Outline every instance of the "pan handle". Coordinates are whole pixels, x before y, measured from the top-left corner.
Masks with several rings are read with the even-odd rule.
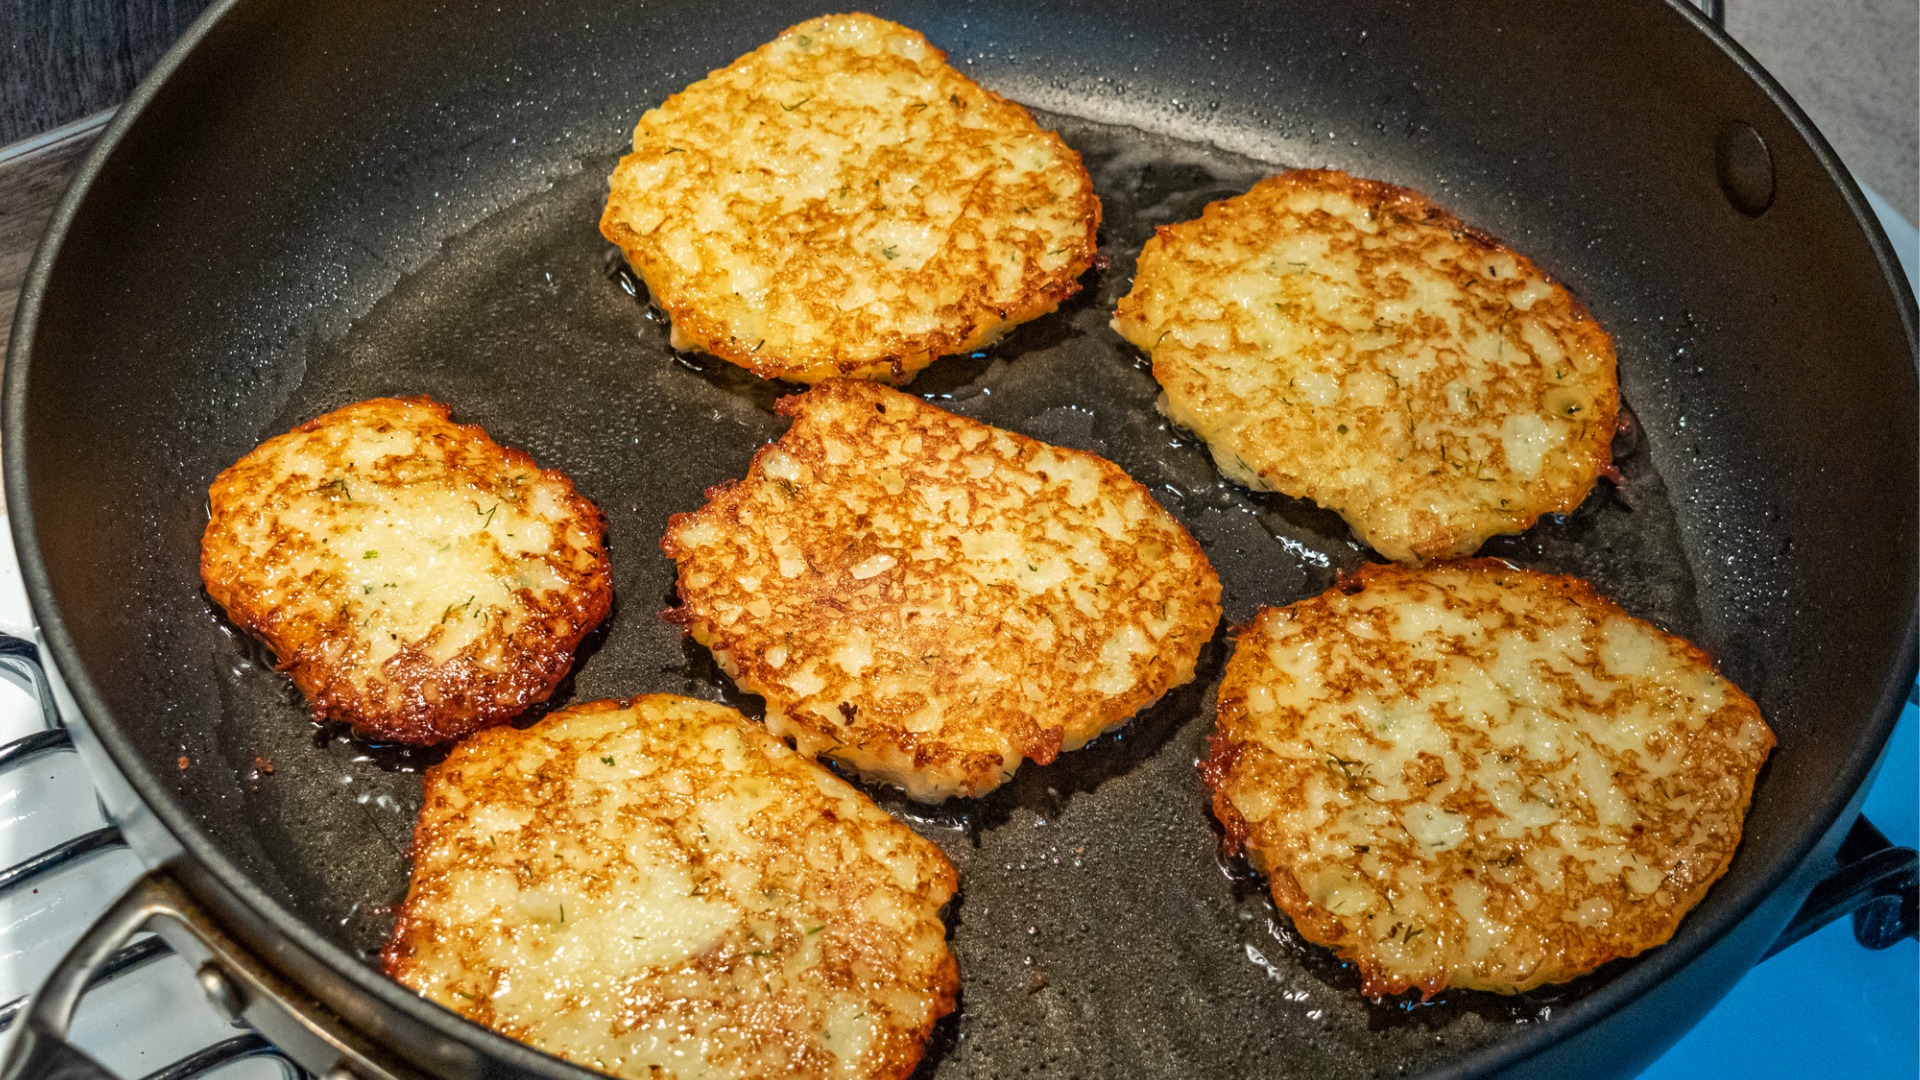
[[[248,1024],[313,1073],[328,1080],[415,1080],[417,1074],[396,1064],[326,1010],[257,960],[247,948],[228,936],[163,867],[147,872],[91,927],[60,962],[21,1012],[16,1035],[0,1065],[0,1080],[113,1080],[112,1074],[66,1040],[70,1023],[92,974],[134,935],[151,930],[158,933],[191,966],[214,1008],[229,1020]]]
[[[1908,937],[1920,937],[1920,854],[1909,848],[1895,847],[1864,815],[1858,818],[1837,852],[1835,871],[1820,882],[1767,952],[1769,958],[1839,918],[1852,915],[1856,940],[1869,949],[1885,949]]]

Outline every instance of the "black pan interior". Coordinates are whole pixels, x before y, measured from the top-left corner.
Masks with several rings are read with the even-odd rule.
[[[241,0],[146,106],[88,192],[40,289],[9,384],[8,483],[36,596],[103,741],[199,856],[269,903],[308,947],[360,959],[378,949],[401,894],[424,754],[360,745],[310,726],[296,697],[199,591],[195,569],[207,482],[254,443],[321,412],[373,394],[428,393],[574,480],[609,513],[618,605],[557,702],[670,690],[759,709],[657,615],[673,578],[656,545],[669,513],[689,509],[783,428],[770,406],[785,389],[667,349],[665,329],[594,230],[606,175],[641,109],[818,9],[795,5],[615,6],[559,0],[512,8]],[[1335,517],[1299,502],[1237,490],[1153,410],[1156,389],[1140,358],[1104,326],[1145,237],[1280,166],[1331,166],[1414,186],[1534,257],[1581,296],[1616,336],[1631,427],[1618,440],[1624,483],[1602,485],[1579,512],[1487,548],[1520,564],[1584,575],[1631,610],[1699,641],[1761,702],[1780,737],[1733,871],[1651,966],[1696,953],[1801,859],[1865,774],[1891,721],[1889,691],[1911,673],[1915,551],[1915,401],[1911,306],[1815,153],[1722,52],[1665,5],[1380,4],[884,5],[987,85],[1038,108],[1086,158],[1106,208],[1102,254],[1081,295],[982,356],[941,361],[909,388],[955,411],[1118,461],[1188,524],[1223,573],[1228,623],[1317,591],[1366,557]],[[1635,963],[1519,1000],[1455,993],[1432,1005],[1365,1003],[1344,967],[1298,940],[1239,864],[1222,861],[1194,769],[1226,647],[1224,632],[1204,656],[1199,678],[1123,730],[984,799],[930,810],[877,794],[953,856],[964,883],[951,920],[965,982],[962,1012],[940,1030],[931,1070],[940,1075],[1359,1076],[1435,1070],[1604,999]],[[1750,122],[1774,149],[1776,196],[1758,217],[1732,207],[1716,181],[1714,143],[1728,120]]]

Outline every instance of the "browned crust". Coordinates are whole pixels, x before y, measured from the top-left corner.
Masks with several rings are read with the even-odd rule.
[[[1471,556],[1490,535],[1524,531],[1545,515],[1569,513],[1582,503],[1597,477],[1616,477],[1611,457],[1611,443],[1621,416],[1613,340],[1581,299],[1519,251],[1441,207],[1414,189],[1329,169],[1297,169],[1266,177],[1244,195],[1208,204],[1197,221],[1157,227],[1155,240],[1167,244],[1183,229],[1233,214],[1239,201],[1277,199],[1293,190],[1340,191],[1374,207],[1377,213],[1415,225],[1447,230],[1457,241],[1512,258],[1526,275],[1548,284],[1567,305],[1574,321],[1567,327],[1595,354],[1606,357],[1607,379],[1593,399],[1594,413],[1583,438],[1559,451],[1574,464],[1582,482],[1543,492],[1537,482],[1528,496],[1494,518],[1463,520],[1419,508],[1413,512],[1413,526],[1403,535],[1393,537],[1394,546],[1408,548],[1411,555],[1387,554],[1419,561]],[[1144,275],[1116,305],[1115,324],[1144,320],[1155,288]],[[1281,468],[1258,466],[1261,481],[1274,490],[1312,499],[1302,479]],[[1181,374],[1164,358],[1153,358],[1154,377],[1163,387],[1174,388]],[[1349,508],[1331,506],[1335,510],[1352,519]],[[1152,354],[1150,344],[1135,341]]]
[[[538,728],[527,729],[498,727],[478,732],[456,745],[446,757],[428,769],[423,780],[423,807],[416,821],[410,857],[433,847],[445,832],[457,832],[459,815],[465,807],[487,801],[483,793],[467,790],[464,775],[473,765],[538,735]],[[931,996],[932,1006],[924,1022],[913,1028],[887,1028],[883,1033],[886,1043],[876,1069],[865,1075],[873,1080],[909,1080],[922,1062],[926,1045],[939,1021],[957,1008],[961,983],[958,962],[950,950],[943,952],[927,984],[913,989]],[[417,943],[439,931],[439,924],[419,910],[428,900],[420,889],[423,869],[416,861],[408,892],[397,911],[392,935],[378,956],[382,972],[411,988],[418,990]],[[547,724],[562,722],[569,716],[645,709],[649,704],[678,702],[676,694],[647,694],[624,700],[603,700],[576,704],[542,719]],[[457,1011],[467,1019],[525,1042],[527,1034],[497,1015],[490,997],[460,998]],[[930,893],[950,898],[959,886],[958,872],[936,847],[913,835],[937,856]],[[517,790],[498,802],[525,798]],[[852,968],[842,964],[846,978],[857,977]],[[742,718],[743,729],[754,730],[756,726]],[[911,832],[890,819],[903,832]]]
[[[1224,855],[1231,857],[1244,853],[1249,829],[1246,820],[1233,805],[1223,786],[1240,754],[1239,745],[1217,730],[1208,740],[1208,754],[1198,764],[1203,785],[1209,793],[1211,807],[1223,830],[1221,848]],[[1217,708],[1223,711],[1228,707],[1224,688]],[[1244,709],[1244,699],[1235,699],[1235,709]]]
[[[317,417],[265,442],[218,476],[209,490],[210,519],[203,535],[200,573],[208,593],[237,626],[265,642],[277,657],[277,667],[303,692],[315,721],[344,722],[361,738],[419,745],[449,743],[477,730],[512,719],[548,697],[569,672],[577,645],[610,613],[613,599],[610,562],[604,546],[605,517],[562,472],[541,469],[529,454],[495,443],[480,426],[451,422],[449,407],[423,395],[372,399]],[[232,533],[239,520],[269,511],[259,503],[258,485],[276,451],[294,437],[350,420],[356,411],[424,407],[441,446],[470,442],[473,454],[497,459],[502,471],[525,470],[564,486],[568,513],[594,537],[590,566],[576,571],[570,588],[549,600],[523,589],[516,595],[531,616],[504,644],[509,663],[499,668],[482,660],[483,637],[444,664],[433,661],[415,642],[387,660],[376,679],[364,689],[352,680],[353,654],[341,656],[337,645],[356,636],[344,611],[324,620],[277,604],[258,587],[258,565],[240,555]],[[515,497],[496,487],[495,496],[509,500]],[[275,536],[288,533],[276,522]]]
[[[1425,1000],[1458,981],[1443,970],[1415,978],[1387,967],[1353,927],[1313,901],[1301,887],[1287,858],[1287,848],[1245,820],[1233,803],[1230,789],[1243,756],[1262,751],[1256,742],[1234,735],[1248,724],[1246,687],[1231,660],[1218,698],[1218,724],[1200,771],[1212,808],[1224,831],[1223,847],[1228,855],[1244,852],[1269,878],[1271,896],[1305,939],[1327,947],[1354,964],[1362,980],[1362,993],[1376,1000],[1415,991]],[[1636,913],[1646,917],[1613,932],[1595,932],[1564,924],[1553,927],[1562,937],[1556,963],[1544,964],[1502,985],[1467,985],[1500,993],[1516,993],[1580,977],[1613,960],[1637,955],[1668,941],[1684,917],[1726,871],[1737,849],[1741,824],[1750,805],[1757,771],[1776,743],[1753,700],[1730,682],[1725,684],[1726,702],[1715,717],[1753,718],[1766,736],[1752,767],[1725,775],[1738,786],[1730,805],[1731,835],[1702,861],[1682,862],[1673,872],[1679,879]],[[1497,558],[1476,558],[1418,567],[1395,564],[1368,564],[1342,577],[1325,593],[1286,606],[1282,611],[1305,612],[1322,608],[1331,596],[1353,596],[1376,584],[1393,585],[1445,567],[1494,574],[1510,582],[1521,579],[1589,612],[1594,620],[1632,617],[1583,579],[1519,569]],[[1687,640],[1649,626],[1662,642],[1680,652],[1690,664],[1712,670],[1715,666],[1706,652]]]
[[[653,302],[668,314],[676,333],[695,343],[698,349],[746,369],[763,378],[815,383],[839,377],[904,385],[934,360],[991,346],[1011,328],[1050,313],[1081,289],[1081,278],[1095,262],[1102,207],[1081,156],[1054,132],[1034,127],[1079,176],[1078,217],[1085,224],[1081,235],[1069,243],[1070,257],[1064,266],[1050,273],[1028,263],[1014,304],[991,303],[986,283],[975,284],[957,308],[946,309],[942,323],[928,332],[910,335],[892,331],[870,334],[869,339],[818,352],[775,355],[731,334],[724,321],[708,314],[691,294],[675,285],[679,276],[673,263],[619,218],[619,208],[610,200],[598,224],[603,237],[621,249],[627,261],[647,286]],[[949,68],[966,90],[979,95],[976,103],[1001,114],[1004,120],[1034,124],[1025,107],[980,85],[949,64]],[[898,28],[922,40],[944,65],[949,55],[909,27]],[[776,42],[768,42],[733,62],[738,65],[769,51]],[[660,107],[664,109],[694,90],[690,87],[669,97]],[[954,100],[959,109],[974,107],[965,97]],[[798,28],[790,27],[778,37],[783,38]]]
[[[1134,715],[1192,677],[1193,662],[1218,625],[1220,582],[1197,541],[1119,467],[1092,454],[1056,447],[940,410],[919,399],[870,384],[837,380],[777,402],[780,415],[800,417],[787,435],[756,452],[747,476],[761,478],[770,454],[783,453],[826,475],[834,470],[802,428],[808,408],[836,402],[884,413],[895,404],[939,417],[939,426],[921,429],[928,461],[956,439],[953,430],[974,429],[1007,437],[1029,454],[1043,450],[1092,462],[1105,483],[1136,494],[1165,519],[1150,535],[1169,548],[1168,560],[1193,567],[1193,578],[1178,587],[1197,599],[1198,613],[1169,630],[1148,676],[1117,695],[1078,690],[1053,699],[1042,709],[1008,699],[979,709],[953,701],[948,726],[924,733],[907,729],[903,720],[920,705],[880,700],[867,680],[856,680],[854,706],[828,715],[793,701],[781,670],[767,663],[758,626],[734,631],[717,625],[713,596],[688,584],[693,551],[676,540],[682,530],[699,522],[713,523],[731,537],[757,537],[769,510],[755,501],[756,484],[727,481],[710,489],[700,510],[672,515],[661,542],[663,552],[680,564],[676,587],[681,605],[662,614],[716,651],[741,689],[766,697],[772,710],[828,748],[826,755],[878,778],[901,780],[877,769],[874,758],[905,761],[912,770],[965,778],[956,794],[974,796],[995,788],[1011,775],[1000,750],[1009,747],[1021,758],[1044,764]],[[903,600],[887,574],[865,583],[851,579],[849,568],[868,553],[868,538],[825,531],[809,517],[791,515],[783,521],[811,552],[808,574],[784,588],[803,594],[800,619],[814,648],[830,648],[849,627],[860,626],[893,645],[917,635],[937,634],[923,643],[939,656],[922,674],[926,696],[948,695],[987,637],[1006,633],[997,623],[1026,602],[1014,596],[988,592],[954,624],[909,630],[892,622]],[[1036,678],[1051,679],[1042,665],[1053,658],[1023,654],[1003,658],[1018,670],[1041,669]],[[961,744],[989,728],[990,750]],[[1084,648],[1076,634],[1065,631],[1061,647]],[[1140,578],[1140,567],[1115,567],[1116,580],[1122,570]],[[966,638],[965,648],[947,649],[958,636]],[[786,669],[802,663],[798,646]]]
[[[724,321],[710,316],[695,301],[670,285],[673,268],[667,259],[652,257],[651,248],[608,208],[599,223],[603,237],[620,248],[630,265],[648,287],[652,302],[668,315],[676,332],[695,343],[698,349],[741,367],[764,379],[817,383],[836,378],[867,380],[902,386],[937,359],[978,351],[998,341],[1009,329],[1051,313],[1082,289],[1081,278],[1095,261],[1102,210],[1080,156],[1053,132],[1042,132],[1086,179],[1083,197],[1085,232],[1071,244],[1071,260],[1064,269],[1051,274],[1031,267],[1024,274],[1017,304],[997,306],[987,300],[984,285],[971,291],[954,314],[954,322],[914,336],[887,331],[862,348],[807,354],[769,355],[730,333]],[[981,92],[1000,103],[1020,107],[981,87]]]

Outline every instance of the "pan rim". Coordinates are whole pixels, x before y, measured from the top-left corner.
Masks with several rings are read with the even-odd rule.
[[[39,545],[29,490],[25,425],[31,358],[40,310],[66,235],[123,138],[214,25],[246,0],[214,0],[129,97],[80,167],[38,244],[20,299],[6,361],[0,443],[11,533],[29,600],[47,648],[78,704],[84,724],[145,808],[188,856],[206,869],[219,887],[297,949],[376,1003],[443,1037],[466,1043],[529,1072],[561,1079],[599,1075],[506,1037],[420,997],[322,934],[259,886],[171,794],[131,743],[84,666],[61,613]],[[1478,1075],[1512,1067],[1563,1043],[1641,998],[1723,940],[1800,874],[1859,796],[1881,755],[1920,664],[1920,590],[1908,590],[1898,663],[1881,686],[1868,738],[1857,743],[1841,778],[1846,782],[1830,789],[1790,847],[1792,853],[1736,894],[1715,925],[1682,927],[1683,939],[1651,952],[1556,1014],[1555,1020],[1497,1039],[1423,1075],[1432,1080]],[[1913,292],[1873,211],[1832,148],[1782,87],[1740,46],[1686,0],[1654,0],[1693,31],[1701,33],[1759,89],[1806,144],[1863,231],[1898,308],[1910,354],[1919,337]]]

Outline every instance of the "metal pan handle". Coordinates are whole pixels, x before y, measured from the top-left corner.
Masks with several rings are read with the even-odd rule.
[[[1913,849],[1894,846],[1866,817],[1859,817],[1838,850],[1835,870],[1816,885],[1799,911],[1765,954],[1771,957],[1841,917],[1852,915],[1856,940],[1869,949],[1885,949],[1908,937],[1920,937],[1920,855]]]
[[[0,1066],[0,1080],[113,1080],[111,1073],[66,1041],[72,1018],[92,975],[135,935],[152,929],[191,965],[215,1009],[230,1020],[246,1023],[325,1080],[413,1080],[419,1074],[398,1065],[254,957],[251,952],[220,929],[164,867],[143,875],[76,943],[25,1006],[17,1025],[17,1034]]]

